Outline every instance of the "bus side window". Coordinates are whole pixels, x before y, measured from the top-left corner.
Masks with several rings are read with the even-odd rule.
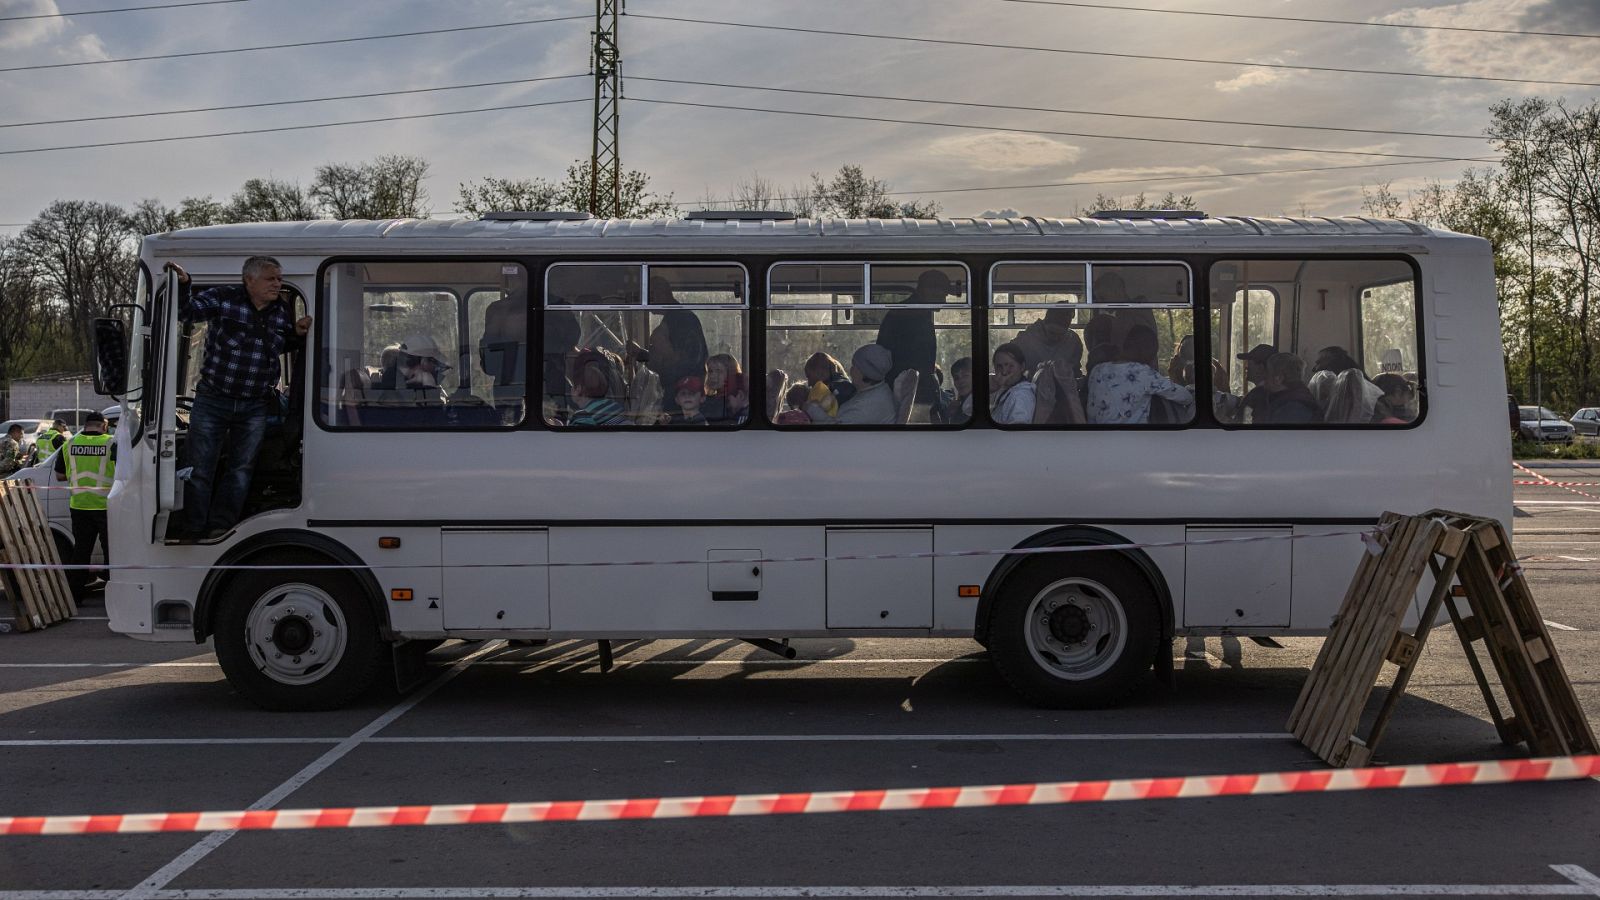
[[[422,430],[515,427],[524,416],[527,277],[522,265],[509,262],[413,262],[376,259],[330,265],[324,272],[324,291],[329,300],[330,320],[320,331],[327,345],[318,416],[324,424],[343,427]]]
[[[737,427],[747,421],[749,392],[743,361],[748,358],[748,276],[743,267],[732,263],[556,263],[547,276],[543,358],[543,420],[556,428],[619,427]]]
[[[1194,355],[1191,283],[1187,267],[1176,263],[1004,262],[991,271],[991,304],[988,357],[991,418],[1001,426],[1112,426],[1183,425],[1193,420],[1193,396],[1201,378]]]
[[[1401,260],[1221,260],[1212,266],[1212,345],[1227,364],[1229,379],[1218,383],[1213,405],[1217,419],[1226,425],[1405,426],[1421,415],[1416,283],[1411,265]]]
[[[955,374],[970,373],[972,336],[970,274],[963,264],[885,262],[780,263],[769,270],[769,310],[766,330],[768,418],[777,425],[915,426],[964,424],[971,408],[962,417]]]

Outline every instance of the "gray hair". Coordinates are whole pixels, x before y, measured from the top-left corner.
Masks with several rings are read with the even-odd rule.
[[[282,269],[281,265],[277,259],[269,256],[252,256],[243,263],[242,274],[246,278],[260,276],[265,268],[269,267]]]

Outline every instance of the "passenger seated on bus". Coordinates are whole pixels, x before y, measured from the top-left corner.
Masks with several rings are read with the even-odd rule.
[[[949,396],[939,409],[934,421],[938,424],[959,425],[968,423],[972,416],[973,401],[972,396],[973,385],[972,368],[972,361],[970,357],[963,357],[952,363],[950,370],[953,389]]]
[[[893,365],[892,352],[879,344],[869,344],[855,350],[848,373],[855,392],[850,399],[839,404],[837,415],[831,415],[816,402],[808,402],[805,410],[815,424],[888,425],[896,423],[898,408],[892,387],[884,381]]]
[[[991,393],[990,400],[991,417],[996,424],[1032,424],[1036,402],[1036,387],[1027,377],[1027,368],[1023,350],[1012,341],[998,346],[993,355],[993,373],[990,380]]]
[[[725,421],[736,426],[742,426],[748,421],[750,401],[748,379],[744,373],[736,372],[728,376],[723,395],[725,399],[727,415]]]
[[[1085,424],[1085,418],[1077,384],[1078,380],[1066,360],[1046,360],[1035,370],[1032,381],[1036,389],[1035,411],[1033,417],[1033,424],[1066,425]]]
[[[1266,363],[1266,386],[1268,393],[1267,417],[1256,424],[1311,424],[1321,421],[1320,409],[1304,380],[1304,362],[1297,354],[1281,352],[1270,356]]]
[[[805,412],[804,408],[808,400],[809,391],[807,385],[803,383],[796,383],[790,387],[784,395],[784,402],[787,408],[777,414],[774,418],[775,424],[784,425],[808,425],[812,423],[811,417]]]
[[[1084,349],[1083,343],[1071,328],[1074,312],[1065,306],[1056,306],[1046,311],[1042,319],[1031,324],[1012,341],[1023,351],[1026,366],[1031,371],[1047,360],[1061,360],[1075,377],[1080,374]]]
[[[851,399],[856,390],[839,360],[824,352],[818,351],[808,358],[804,368],[805,379],[810,388],[810,400],[822,405],[829,415],[837,415],[838,405]]]
[[[724,353],[711,356],[706,360],[705,389],[706,400],[701,412],[709,422],[716,423],[725,421],[731,418],[727,402],[727,385],[732,375],[742,375],[742,370],[736,358],[729,354]]]
[[[413,404],[442,404],[446,396],[440,380],[451,367],[445,360],[445,356],[434,339],[429,335],[417,334],[409,337],[398,346],[394,359],[384,370],[378,388],[384,391],[411,391],[416,395],[408,399]]]
[[[1177,403],[1181,411],[1193,404],[1193,395],[1189,388],[1176,383],[1156,370],[1157,338],[1155,331],[1139,324],[1129,331],[1116,361],[1097,364],[1090,375],[1086,413],[1089,424],[1149,424],[1152,398],[1162,398]]]
[[[570,426],[606,426],[631,424],[621,405],[612,395],[620,379],[620,372],[615,372],[615,363],[603,351],[592,349],[580,351],[574,361],[571,391],[573,410],[565,423]]]
[[[667,425],[708,425],[707,420],[701,411],[705,398],[702,378],[693,375],[683,377],[676,383],[673,397],[677,411],[668,415]]]
[[[1399,425],[1408,424],[1416,418],[1415,391],[1412,385],[1401,375],[1390,372],[1378,375],[1374,382],[1384,393],[1375,406],[1372,422],[1385,425]]]
[[[1242,398],[1233,403],[1227,402],[1236,399],[1229,395],[1223,395],[1226,399],[1219,402],[1219,406],[1231,406],[1231,415],[1218,415],[1219,420],[1233,424],[1264,423],[1268,416],[1268,402],[1269,393],[1265,386],[1267,360],[1278,351],[1272,344],[1258,344],[1246,353],[1237,354],[1235,358],[1245,362],[1244,382],[1247,389]],[[1228,379],[1225,371],[1220,379],[1214,376],[1214,385],[1226,385]]]
[[[1377,402],[1383,398],[1382,390],[1367,380],[1360,370],[1352,368],[1344,370],[1335,376],[1321,381],[1322,393],[1312,390],[1319,401],[1323,401],[1323,421],[1330,424],[1367,424],[1372,421]]]

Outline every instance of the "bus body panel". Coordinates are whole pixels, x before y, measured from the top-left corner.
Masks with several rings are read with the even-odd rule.
[[[328,257],[466,254],[530,261],[600,255],[814,258],[820,254],[1040,257],[1044,256],[1408,254],[1421,270],[1420,340],[1428,411],[1417,427],[1382,430],[1156,430],[829,432],[581,433],[545,431],[388,433],[328,430],[316,422],[316,391],[305,391],[302,503],[247,519],[221,544],[177,545],[152,540],[155,491],[150,430],[122,427],[112,517],[113,563],[181,567],[116,571],[105,596],[113,630],[150,640],[192,640],[193,631],[154,627],[153,606],[167,598],[193,603],[208,568],[231,545],[267,530],[310,529],[333,537],[371,565],[395,636],[819,636],[831,634],[971,635],[977,599],[960,595],[962,586],[984,585],[1002,556],[937,554],[1009,549],[1056,525],[1091,524],[1146,548],[1170,591],[1179,633],[1322,634],[1336,611],[1363,547],[1355,532],[1387,510],[1419,512],[1439,505],[1512,523],[1503,379],[1491,255],[1481,240],[1398,230],[1359,238],[1254,236],[1238,231],[1130,239],[1121,233],[1040,238],[1021,228],[994,243],[960,235],[798,235],[771,241],[667,240],[661,235],[593,239],[594,233],[462,245],[437,228],[405,241],[317,225],[274,245],[265,231],[235,230],[226,238],[186,233],[145,241],[146,267],[179,260],[199,281],[234,278],[244,254],[274,252],[303,296],[317,297],[316,275]],[[742,560],[872,553],[936,555],[880,568],[815,561],[743,564]],[[1187,539],[1291,535],[1262,552],[1180,545]],[[1211,596],[1188,603],[1186,585],[1225,584],[1228,570],[1250,609]],[[695,560],[676,566],[562,566],[571,563]],[[873,594],[893,586],[900,594],[872,609]],[[495,544],[494,552],[473,550],[473,534]],[[400,549],[381,550],[378,537],[400,537]],[[138,404],[124,405],[124,423],[137,423]],[[1261,559],[1258,571],[1228,561]]]

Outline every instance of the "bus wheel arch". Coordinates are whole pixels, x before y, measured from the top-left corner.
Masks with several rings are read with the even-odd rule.
[[[225,552],[203,581],[197,597],[193,619],[195,643],[202,643],[214,633],[219,605],[218,600],[235,580],[248,572],[229,570],[230,566],[266,564],[271,560],[291,559],[295,564],[351,567],[345,570],[354,580],[361,596],[374,615],[381,638],[387,642],[394,639],[380,585],[364,562],[352,551],[337,541],[316,533],[293,530],[279,530],[252,536]]]
[[[974,636],[987,648],[1003,676],[1029,700],[1045,706],[1100,706],[1116,702],[1131,689],[1134,679],[1153,668],[1166,681],[1172,674],[1170,646],[1175,627],[1171,593],[1164,576],[1148,555],[1136,548],[1056,554],[1007,555],[986,580],[975,615]],[[1120,535],[1092,526],[1067,526],[1035,534],[1016,548],[1117,545],[1132,543]],[[1114,655],[1126,651],[1126,658],[1101,659],[1105,666],[1082,654],[1083,640],[1098,627],[1100,651]],[[1057,658],[1044,644],[1066,637],[1075,649]]]

